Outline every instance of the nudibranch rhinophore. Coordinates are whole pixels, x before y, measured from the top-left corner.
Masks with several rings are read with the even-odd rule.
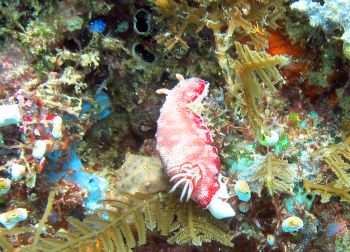
[[[217,149],[213,144],[213,140],[211,135],[200,114],[201,101],[205,98],[208,92],[209,83],[198,78],[185,79],[182,75],[177,74],[176,76],[179,82],[172,90],[163,89],[157,90],[157,93],[162,93],[167,95],[166,100],[161,109],[159,118],[157,122],[158,127],[156,135],[157,141],[157,148],[164,166],[166,172],[170,179],[174,184],[170,192],[174,192],[177,187],[182,188],[180,200],[186,199],[187,201],[191,198],[203,208],[207,208],[212,214],[216,218],[220,219],[234,216],[235,212],[231,206],[226,202],[228,195],[226,184],[221,181],[220,170],[221,167]]]

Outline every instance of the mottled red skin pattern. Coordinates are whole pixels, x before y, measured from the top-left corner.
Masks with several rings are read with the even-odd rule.
[[[188,107],[190,104],[199,102],[206,96],[209,85],[209,83],[197,78],[193,78],[185,80],[181,80],[168,94],[165,102],[160,111],[160,116],[157,122],[158,126],[156,135],[157,141],[157,149],[160,154],[166,173],[170,178],[177,174],[178,170],[171,168],[178,167],[184,164],[189,164],[200,169],[200,178],[194,187],[191,198],[199,204],[202,208],[206,208],[219,188],[218,176],[220,171],[220,162],[217,150],[213,143],[212,137],[201,116]],[[175,179],[174,184],[180,179]],[[182,184],[179,188],[184,188]]]

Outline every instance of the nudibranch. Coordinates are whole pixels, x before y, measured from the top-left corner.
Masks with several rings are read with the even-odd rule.
[[[168,95],[160,111],[160,115],[157,124],[157,131],[156,135],[157,143],[156,148],[160,155],[166,173],[174,184],[170,192],[174,191],[178,188],[182,188],[180,200],[192,198],[200,207],[208,209],[214,217],[220,219],[234,216],[235,212],[231,206],[226,202],[228,195],[226,184],[221,181],[220,170],[221,167],[217,149],[213,144],[213,140],[211,135],[200,114],[201,102],[208,94],[209,83],[198,78],[185,79],[182,75],[177,74],[176,76],[179,82],[172,90],[161,89],[156,92]]]

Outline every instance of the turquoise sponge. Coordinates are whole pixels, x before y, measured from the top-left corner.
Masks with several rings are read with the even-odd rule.
[[[82,190],[86,190],[88,193],[88,197],[85,199],[86,209],[91,210],[96,210],[99,206],[99,201],[104,199],[105,193],[108,187],[108,183],[106,179],[87,172],[82,170],[83,166],[79,157],[75,151],[73,147],[69,151],[69,161],[64,164],[61,171],[55,171],[54,169],[50,169],[49,176],[50,181],[56,181],[63,177],[67,180],[75,182]],[[61,156],[61,152],[55,151],[51,154],[47,154],[50,161],[49,162],[52,166],[57,159]],[[71,169],[75,172],[71,173],[67,172],[68,169]]]

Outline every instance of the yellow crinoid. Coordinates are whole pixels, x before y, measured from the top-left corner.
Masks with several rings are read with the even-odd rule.
[[[255,25],[252,25],[251,32],[251,33],[261,35],[259,36],[263,36],[263,37],[267,35],[266,29],[261,27],[257,22]]]

